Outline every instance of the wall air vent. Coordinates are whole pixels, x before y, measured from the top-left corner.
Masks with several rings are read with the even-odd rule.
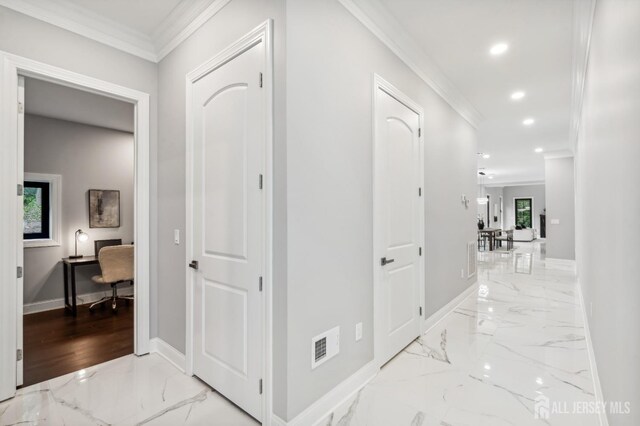
[[[315,361],[316,363],[326,357],[327,352],[326,351],[326,337],[323,337],[315,342]]]
[[[336,327],[312,338],[311,351],[311,364],[312,370],[328,360],[337,355],[339,351],[340,327]]]
[[[467,254],[468,259],[467,272],[467,277],[469,278],[475,275],[477,271],[477,250],[478,250],[476,241],[472,241],[468,243]]]

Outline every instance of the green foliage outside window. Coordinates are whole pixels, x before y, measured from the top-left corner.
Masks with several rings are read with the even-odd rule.
[[[515,218],[516,226],[519,226],[523,228],[532,228],[532,198],[526,198],[522,199],[515,199],[515,209],[516,207]]]
[[[42,189],[34,187],[24,187],[24,233],[27,234],[38,233],[42,232]]]

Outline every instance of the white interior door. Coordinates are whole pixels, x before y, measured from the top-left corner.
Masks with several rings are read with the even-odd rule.
[[[16,381],[16,386],[21,386],[23,383],[23,370],[24,366],[23,345],[23,317],[24,291],[23,287],[24,283],[24,279],[20,277],[17,284],[17,348],[18,354],[17,358]],[[18,124],[17,128],[18,142],[18,160],[17,158],[19,180],[24,186],[24,122],[25,100],[25,81],[23,76],[18,76]],[[23,241],[24,223],[23,225],[24,210],[23,197],[20,197],[18,204],[18,232],[19,238],[17,244],[17,263],[24,268],[24,245]],[[22,276],[25,275],[23,270]]]
[[[193,232],[191,252],[199,268],[193,272],[193,373],[257,419],[261,420],[263,346],[262,342],[263,324],[261,283],[264,267],[265,200],[262,184],[265,162],[265,119],[266,97],[261,78],[265,65],[265,44],[261,42],[239,54],[195,82],[192,89],[193,145]]]
[[[375,126],[375,168],[376,184],[375,188],[376,266],[378,270],[376,282],[376,329],[376,356],[380,364],[384,364],[420,335],[422,265],[421,251],[423,210],[421,193],[422,165],[422,152],[419,132],[420,124],[420,115],[381,88],[376,91]]]

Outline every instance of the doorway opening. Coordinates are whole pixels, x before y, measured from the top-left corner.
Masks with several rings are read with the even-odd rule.
[[[134,295],[136,301],[127,307],[134,326],[128,328],[133,337],[133,352],[139,356],[149,351],[149,95],[141,92],[0,51],[0,82],[3,92],[0,120],[2,131],[0,135],[0,173],[3,182],[0,192],[3,207],[0,211],[0,227],[5,238],[0,242],[2,282],[15,282],[15,285],[2,286],[0,304],[3,320],[0,325],[0,401],[12,397],[17,387],[23,384],[26,351],[24,334],[30,331],[30,321],[23,322],[23,314],[35,311],[66,305],[67,316],[79,323],[81,310],[78,302],[95,301],[96,296],[80,296],[83,287],[82,278],[75,279],[73,268],[95,256],[96,249],[103,253],[124,250],[133,260],[133,291],[127,282],[119,284],[119,297]],[[27,83],[53,90],[75,90],[79,96],[91,96],[126,103],[133,122],[132,132],[126,136],[132,170],[126,177],[129,181],[129,189],[118,192],[116,187],[100,187],[88,174],[106,162],[113,146],[102,152],[101,160],[82,161],[79,152],[88,147],[58,148],[67,155],[58,171],[52,169],[54,154],[25,158],[33,151],[55,148],[53,142],[47,148],[40,145],[42,139],[53,139],[52,129],[60,133],[70,127],[99,128],[103,125],[75,124],[61,118],[41,117],[25,108],[25,78],[29,79]],[[27,277],[35,277],[34,271],[45,262],[36,255],[52,248],[54,252],[50,257],[67,266],[55,265],[47,276],[46,268],[37,282],[49,284],[34,292],[25,286]],[[121,238],[100,228],[113,227],[126,217],[121,208],[126,194],[129,232]],[[65,213],[77,210],[84,223],[78,226],[65,223]],[[85,171],[85,190],[71,190],[84,179],[75,177],[63,178],[66,173]],[[112,294],[111,283],[103,266],[95,277],[102,277],[107,297]],[[123,240],[117,247],[101,248],[94,240]],[[65,110],[63,99],[54,95],[50,98],[59,111]],[[117,319],[110,306],[106,306],[104,314],[99,308],[92,318],[96,320],[107,312]],[[34,340],[41,341],[47,331],[38,326]],[[125,300],[118,300],[116,308],[122,307],[122,321],[126,321]],[[83,138],[88,146],[99,136],[86,134]],[[78,268],[78,275],[90,280],[96,270],[82,274]],[[64,194],[78,196],[80,201],[67,200]],[[67,288],[66,301],[56,296]],[[43,376],[35,375],[28,378],[27,384]],[[117,169],[108,168],[111,175],[120,175]],[[57,355],[52,352],[48,352],[47,363]],[[43,355],[48,349],[40,347],[37,354]],[[67,285],[62,285],[67,271]],[[24,300],[32,302],[25,309]],[[131,338],[128,342],[127,352],[131,347]],[[94,267],[101,259],[94,259]],[[103,128],[95,131],[110,132]],[[57,312],[64,318],[63,310]]]
[[[132,104],[34,78],[20,76],[19,87],[25,92],[20,120],[24,130],[22,140],[23,176],[23,284],[22,289],[23,309],[23,386],[27,386],[133,353],[134,317],[134,279],[132,248],[134,236],[134,108]],[[98,256],[104,247],[112,247]]]

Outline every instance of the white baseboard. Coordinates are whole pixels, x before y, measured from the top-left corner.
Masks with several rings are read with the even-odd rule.
[[[453,311],[470,295],[477,289],[478,283],[476,282],[470,286],[449,302],[433,314],[426,319],[423,323],[422,330],[422,335],[428,331],[436,325],[448,314]]]
[[[591,337],[588,318],[587,311],[583,295],[581,283],[578,281],[578,292],[583,314],[583,318],[587,348],[594,389],[595,399],[599,406],[604,406],[603,402],[604,400],[600,381],[597,369],[595,354]],[[599,416],[600,426],[609,426],[606,410],[599,410]]]
[[[299,414],[293,419],[287,422],[272,413],[271,424],[277,426],[303,426],[318,425],[321,421],[325,419],[333,412],[351,398],[376,376],[379,370],[372,360],[351,376],[342,382]]]
[[[278,416],[272,413],[270,425],[273,426],[287,426],[287,422],[283,420]]]
[[[64,308],[64,298],[60,298],[58,299],[54,299],[26,304],[23,307],[23,312],[25,315],[35,313],[47,311],[62,308]],[[104,297],[111,295],[111,290],[77,295],[76,300],[77,305],[92,303],[99,300]],[[124,296],[133,295],[134,291],[133,286],[118,287],[118,294]]]
[[[157,353],[163,357],[179,369],[180,371],[185,372],[186,370],[186,360],[185,355],[160,338],[156,337],[150,340],[150,353]]]

